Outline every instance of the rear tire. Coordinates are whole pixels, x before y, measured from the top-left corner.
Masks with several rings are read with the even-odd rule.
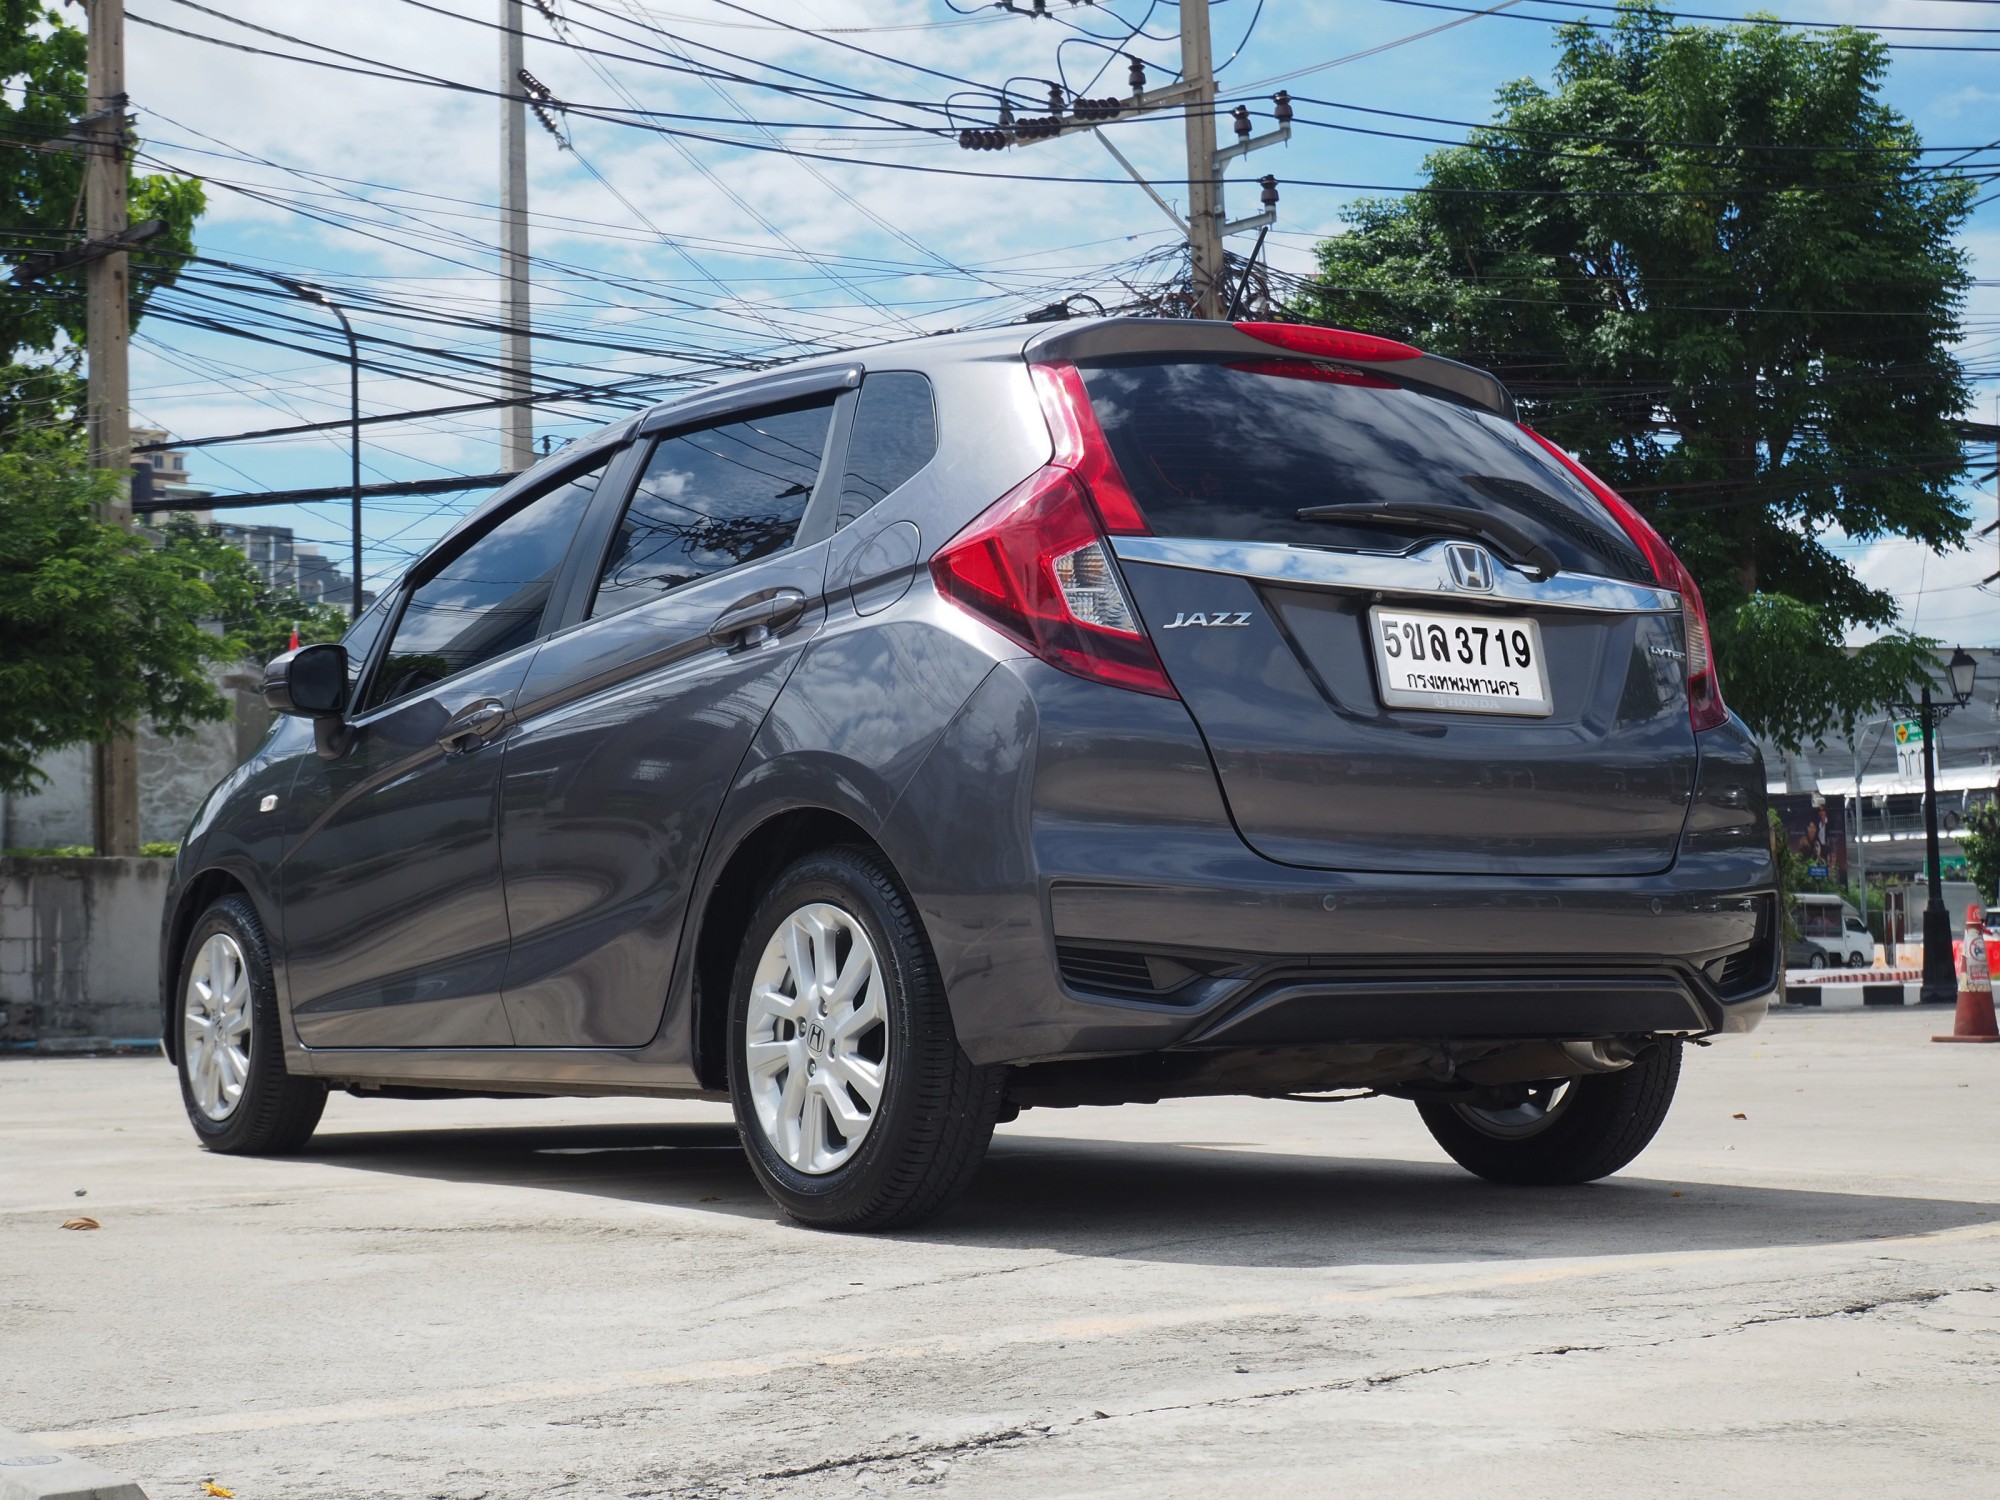
[[[1823,951],[1815,950],[1808,959],[1808,965],[1811,969],[1820,970],[1827,968],[1827,957]]]
[[[728,1049],[732,1101],[744,1149],[763,1188],[791,1218],[820,1228],[861,1231],[908,1227],[938,1214],[964,1191],[984,1157],[999,1108],[1005,1070],[976,1067],[960,1050],[928,938],[890,866],[872,849],[844,845],[804,856],[777,877],[750,923],[732,986]]]
[[[298,1151],[312,1137],[328,1095],[324,1083],[287,1073],[270,960],[259,915],[246,897],[230,894],[213,903],[197,921],[182,959],[175,1012],[177,1068],[184,1105],[197,1137],[206,1149],[225,1154],[270,1155]]]
[[[1616,1172],[1636,1158],[1653,1139],[1672,1103],[1681,1066],[1682,1042],[1673,1038],[1652,1044],[1626,1069],[1529,1086],[1527,1102],[1508,1110],[1444,1101],[1419,1102],[1419,1113],[1436,1140],[1462,1167],[1490,1181],[1514,1185],[1571,1185],[1596,1180]]]

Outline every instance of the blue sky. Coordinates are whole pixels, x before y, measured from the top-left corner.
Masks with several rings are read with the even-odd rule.
[[[1143,20],[1162,39],[1178,31],[1177,7],[1140,0],[1077,8],[1051,0],[1051,20],[935,0],[549,0],[555,24],[530,0],[527,66],[561,99],[602,111],[639,109],[712,117],[680,123],[696,140],[569,114],[570,151],[531,125],[530,167],[538,324],[580,336],[677,354],[546,344],[547,373],[582,384],[766,355],[785,338],[849,344],[1006,317],[1176,238],[1164,216],[1088,136],[980,154],[798,98],[692,76],[684,60],[729,64],[725,52],[898,100],[976,102],[997,83],[1054,76],[1081,87],[1107,53],[1078,38]],[[425,80],[494,86],[499,0],[262,0],[251,8],[134,0],[127,79],[151,162],[208,178],[211,208],[197,235],[204,255],[272,267],[439,323],[358,313],[363,331],[431,345],[425,363],[450,386],[490,386],[494,335],[450,324],[496,316],[497,104]],[[1489,119],[1495,88],[1512,78],[1549,76],[1552,26],[1502,13],[1468,20],[1452,6],[1372,1],[1244,0],[1212,7],[1215,50],[1225,89],[1267,94],[1281,75],[1348,57],[1284,85],[1307,98],[1470,121]],[[135,418],[186,437],[334,418],[346,413],[345,371],[330,359],[154,318],[141,325],[134,356]],[[1989,34],[1901,31],[1885,95],[1933,144],[1977,146],[2000,135],[2000,49],[2000,5],[1941,0],[1795,0],[1753,8],[1815,22],[1992,29]],[[1414,185],[1428,142],[1301,127],[1290,144],[1236,163],[1231,215],[1255,211],[1254,178],[1269,170],[1286,181],[1271,256],[1298,271],[1356,195]],[[1865,578],[1898,594],[1909,624],[1950,641],[2000,643],[1994,598],[1975,586],[2000,560],[1991,537],[1954,556],[1895,541],[1853,547]],[[367,477],[404,479],[497,468],[498,419],[479,413],[365,430]],[[344,433],[195,450],[189,468],[197,482],[230,491],[345,482]],[[477,496],[379,501],[368,510],[370,584],[399,569]],[[1968,306],[1967,360],[1991,368],[2000,331],[2000,199],[1977,210],[1964,238],[1981,281]],[[1183,199],[1179,120],[1120,126],[1117,142],[1171,201]],[[322,310],[210,286],[175,303],[233,328],[248,321],[218,295],[300,320],[284,337],[331,324]],[[477,395],[373,372],[363,379],[363,408],[378,413],[477,399]],[[225,20],[224,13],[317,44],[322,61],[401,75],[393,81],[263,56],[169,33],[144,21],[285,53],[308,49]],[[243,511],[345,552],[344,506]],[[1302,105],[1301,116],[1450,138],[1460,132]],[[573,435],[604,419],[574,407],[541,415],[538,433]],[[1172,40],[1130,43],[1164,82]],[[808,161],[752,146],[776,140],[836,160]],[[1698,0],[1687,9],[1732,18],[1754,7]],[[1124,92],[1124,63],[1115,61],[1092,94]],[[1993,419],[2000,386],[1984,383],[1977,414]],[[1566,6],[1519,0],[1515,13],[1563,15]],[[1980,524],[1995,518],[1991,493],[1973,499]],[[1013,181],[1013,174],[1090,179],[1082,182]]]

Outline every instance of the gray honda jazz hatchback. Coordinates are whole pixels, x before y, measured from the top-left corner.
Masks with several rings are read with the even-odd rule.
[[[264,690],[280,719],[262,748],[209,795],[182,841],[163,929],[163,1036],[200,1142],[221,1152],[301,1149],[327,1096],[642,1095],[728,1099],[755,1175],[789,1215],[825,1227],[888,1228],[935,1214],[968,1184],[996,1126],[1026,1109],[1222,1094],[1286,1097],[1355,1089],[1412,1101],[1444,1150],[1476,1174],[1510,1184],[1578,1183],[1617,1171],[1647,1145],[1672,1101],[1685,1041],[1754,1027],[1777,985],[1780,939],[1759,752],[1721,700],[1701,598],[1676,555],[1619,495],[1517,420],[1508,391],[1488,374],[1376,337],[1306,326],[1104,319],[933,337],[745,377],[616,423],[521,474],[429,551],[346,635],[274,660]]]

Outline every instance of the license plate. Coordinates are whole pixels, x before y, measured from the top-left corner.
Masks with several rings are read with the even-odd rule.
[[[1525,716],[1548,716],[1552,708],[1538,625],[1534,618],[1436,613],[1376,605],[1370,610],[1369,623],[1382,701],[1388,707]]]

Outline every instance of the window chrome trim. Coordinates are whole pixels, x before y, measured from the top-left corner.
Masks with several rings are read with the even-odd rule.
[[[1439,541],[1407,554],[1349,552],[1278,544],[1127,535],[1110,537],[1113,553],[1125,561],[1248,577],[1265,581],[1330,587],[1384,595],[1461,600],[1470,603],[1509,603],[1540,608],[1623,614],[1679,612],[1679,594],[1654,586],[1572,572],[1559,572],[1539,582],[1495,556],[1497,578],[1489,591],[1469,593],[1454,587],[1446,557],[1451,541]]]

